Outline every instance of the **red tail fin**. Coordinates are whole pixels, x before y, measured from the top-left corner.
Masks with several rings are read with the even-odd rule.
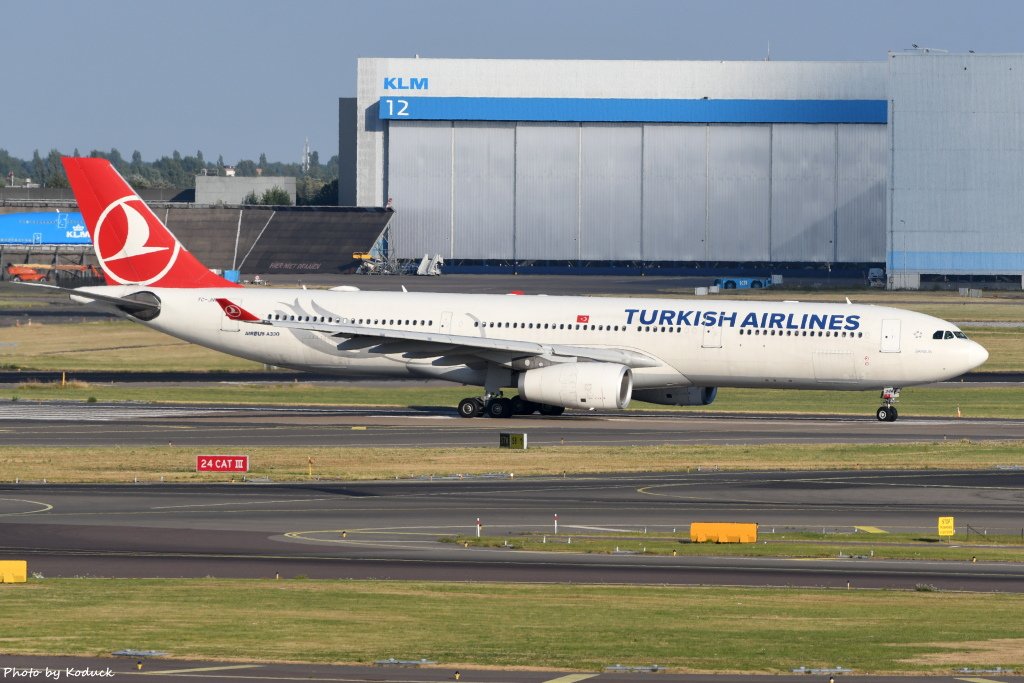
[[[108,284],[136,284],[172,288],[235,287],[239,286],[213,273],[184,248],[107,160],[95,158],[74,158],[64,157],[62,161],[76,199],[89,231],[96,255]]]

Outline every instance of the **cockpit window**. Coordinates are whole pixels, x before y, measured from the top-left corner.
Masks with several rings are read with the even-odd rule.
[[[933,333],[933,339],[939,340],[946,339],[952,339],[956,338],[963,339],[967,339],[967,337],[962,331],[946,331],[940,330]]]

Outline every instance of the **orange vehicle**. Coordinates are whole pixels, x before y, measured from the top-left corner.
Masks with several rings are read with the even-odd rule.
[[[11,281],[18,282],[22,281],[29,282],[39,282],[46,279],[46,275],[27,265],[18,265],[8,264],[6,269],[8,276]]]
[[[84,277],[100,278],[101,276],[98,270],[92,265],[63,264],[59,265],[30,263],[17,265],[8,263],[6,268],[9,279],[13,281],[36,282],[47,280],[51,271],[59,273],[69,273],[75,276]]]

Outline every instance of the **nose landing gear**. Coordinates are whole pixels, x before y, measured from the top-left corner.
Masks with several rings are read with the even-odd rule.
[[[894,422],[898,417],[898,411],[894,406],[900,395],[900,388],[884,388],[881,393],[881,398],[883,405],[876,410],[876,417],[879,421],[890,422]]]

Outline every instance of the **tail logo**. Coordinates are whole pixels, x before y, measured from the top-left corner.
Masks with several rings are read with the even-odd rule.
[[[110,278],[121,284],[136,284],[147,285],[158,281],[166,275],[174,265],[181,250],[181,245],[160,223],[138,196],[130,195],[111,202],[102,212],[97,221],[93,242],[97,258]]]
[[[226,304],[223,308],[225,314],[229,319],[236,320],[240,319],[242,316],[242,310],[237,306],[233,304]]]

